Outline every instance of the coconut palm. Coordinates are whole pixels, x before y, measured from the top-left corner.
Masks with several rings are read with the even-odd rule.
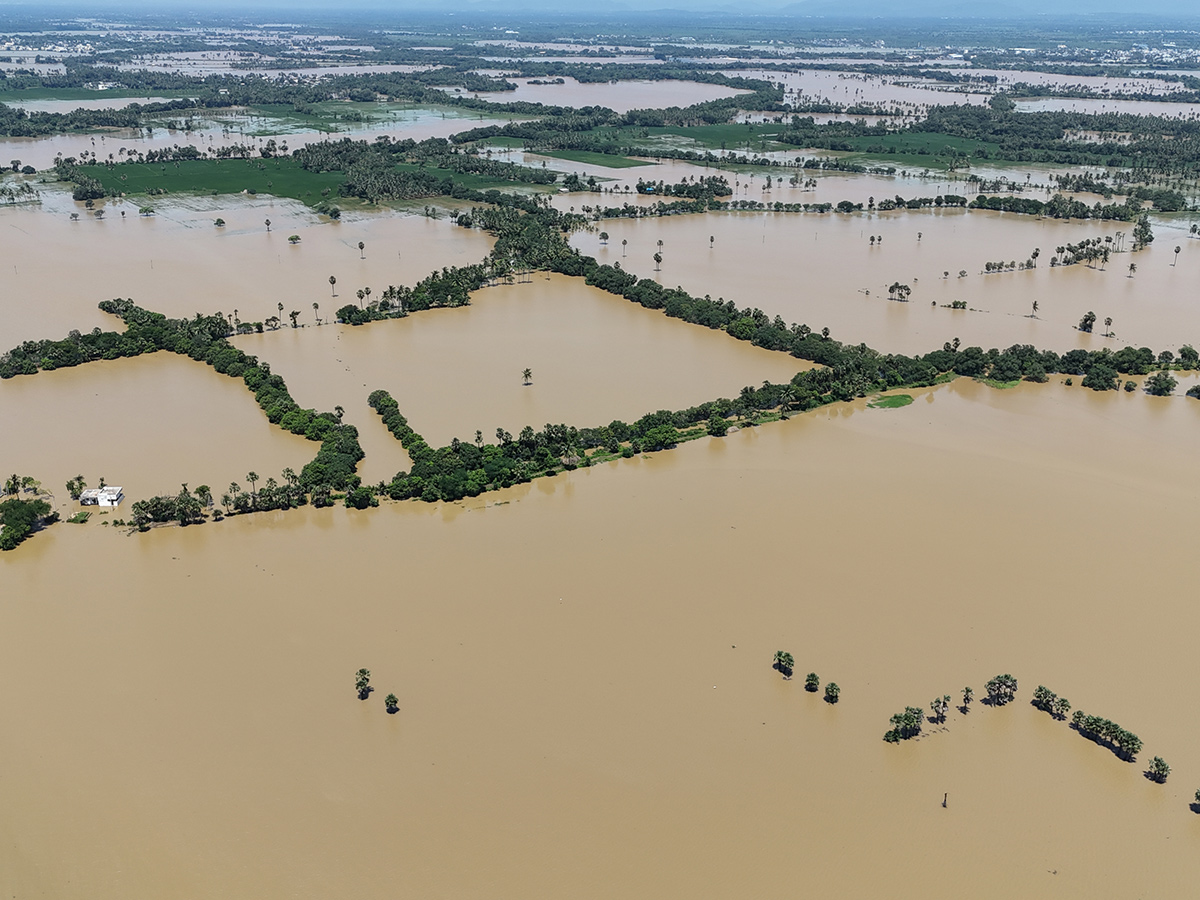
[[[1105,337],[1112,337],[1111,326],[1113,321],[1111,317],[1106,317],[1104,322],[1106,329]]]
[[[622,254],[623,258],[626,256],[628,240],[623,238],[622,243],[623,252]]]
[[[532,376],[532,370],[529,368],[524,368],[522,372],[523,383],[527,385],[531,384]]]
[[[328,280],[331,286],[331,295],[336,297],[335,284],[336,286],[336,276],[330,275]]]
[[[805,690],[811,692],[815,692],[819,689],[820,681],[816,673],[810,671],[805,678]]]
[[[1177,263],[1178,257],[1181,251],[1181,246],[1177,245],[1174,249],[1174,253],[1173,268]]]
[[[825,698],[826,702],[833,704],[838,702],[840,694],[840,687],[834,682],[828,682],[825,687]]]
[[[388,714],[395,714],[398,710],[398,699],[394,693],[389,693],[385,699],[385,704]]]
[[[603,230],[599,235],[599,237],[601,244],[606,246],[608,242],[609,238],[609,234]]]
[[[360,259],[365,259],[365,242],[361,241],[358,244],[358,248],[360,251]]]
[[[265,218],[265,224],[267,232],[269,233],[271,228],[271,221],[268,217],[266,220]]]
[[[360,699],[366,699],[370,692],[370,673],[368,669],[364,668],[360,668],[355,675],[355,684],[356,690]]]
[[[661,271],[660,266],[662,259],[662,254],[657,252],[653,255],[653,259],[655,263],[655,271]]]
[[[320,324],[319,309],[319,303],[313,302],[312,306],[317,326]]]
[[[773,667],[780,671],[786,677],[790,677],[794,664],[794,657],[789,652],[780,650],[775,653],[773,661]]]
[[[1039,305],[1038,301],[1034,300],[1032,303],[1032,308],[1031,317],[1036,318],[1038,313]]]
[[[1128,277],[1132,277],[1136,273],[1137,269],[1137,264],[1130,262],[1128,269]]]

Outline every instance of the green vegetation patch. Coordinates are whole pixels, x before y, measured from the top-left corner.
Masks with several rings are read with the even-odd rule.
[[[589,151],[567,150],[549,150],[547,151],[538,151],[539,155],[576,162],[583,164],[602,166],[610,168],[626,168],[653,165],[651,162],[610,154]]]
[[[913,403],[915,398],[908,394],[896,394],[877,398],[867,405],[872,408],[890,409],[904,407]]]
[[[86,511],[79,511],[65,521],[69,524],[83,524],[87,522],[91,515],[91,513]]]
[[[1010,389],[1015,387],[1020,383],[1020,379],[1012,380],[999,380],[983,377],[975,379],[980,382],[995,389],[1002,390]]]
[[[101,182],[106,191],[133,194],[181,193],[186,192],[232,194],[245,191],[295,199],[313,205],[323,200],[322,191],[327,189],[334,195],[344,178],[340,172],[317,173],[303,169],[298,161],[288,158],[266,159],[184,160],[155,163],[124,163],[111,168],[102,166],[86,166],[87,173]]]

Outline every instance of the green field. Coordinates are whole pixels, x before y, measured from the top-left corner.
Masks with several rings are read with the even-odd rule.
[[[147,194],[153,190],[174,193],[236,194],[245,191],[295,199],[312,205],[324,199],[321,193],[327,187],[334,196],[343,178],[339,172],[316,173],[303,169],[298,162],[289,158],[269,159],[194,160],[148,164],[128,163],[109,168],[99,166],[87,167],[86,172],[101,181],[106,190],[134,194]]]
[[[908,394],[898,394],[879,397],[868,404],[870,408],[890,409],[904,407],[914,402],[914,398]]]
[[[641,160],[631,159],[627,157],[588,151],[564,150],[554,150],[550,151],[538,151],[540,155],[563,160],[572,161],[587,165],[593,165],[611,168],[624,168],[653,165],[653,163]]]

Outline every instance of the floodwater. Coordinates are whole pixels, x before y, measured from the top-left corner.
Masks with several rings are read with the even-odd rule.
[[[55,494],[55,506],[71,503],[63,485],[71,477],[82,473],[91,487],[101,479],[124,488],[129,503],[160,493],[177,493],[183,481],[193,488],[207,483],[218,498],[232,480],[242,483],[248,470],[282,481],[280,471],[289,466],[298,472],[315,454],[319,445],[270,425],[244,384],[187,358],[164,352],[132,359],[107,361],[0,381],[0,406],[7,422],[0,440],[0,459],[10,472],[32,475]],[[113,512],[112,518],[126,517],[128,504]],[[65,519],[73,510],[63,509]]]
[[[492,442],[498,426],[515,434],[527,424],[539,429],[547,422],[594,428],[619,418],[629,423],[652,410],[684,408],[720,397],[735,397],[744,385],[786,381],[811,364],[732,340],[720,332],[670,319],[573,279],[536,273],[529,283],[484,288],[473,295],[470,307],[420,312],[403,319],[355,327],[308,328],[238,338],[239,347],[270,362],[302,405],[328,409],[340,403],[355,415],[374,416],[365,405],[369,392],[382,387],[393,395],[413,427],[436,447],[456,438],[471,440],[478,429]],[[381,475],[363,473],[368,482],[390,477],[408,463],[385,449],[379,454],[400,463]],[[521,375],[524,368],[533,370],[533,384],[524,386]],[[399,451],[395,440],[376,422],[378,432]]]
[[[205,151],[236,145],[262,144],[273,134],[293,150],[311,143],[350,137],[357,139],[372,139],[384,134],[394,139],[444,137],[470,128],[509,124],[511,117],[497,118],[452,108],[408,107],[380,103],[386,114],[370,122],[337,122],[337,132],[306,130],[296,122],[238,112],[220,115],[212,114],[197,120],[200,126],[190,131],[160,126],[149,132],[124,129],[114,129],[95,134],[69,134],[30,138],[0,138],[0,154],[19,158],[41,170],[53,166],[56,155],[80,157],[83,153],[95,151],[101,160],[111,156],[118,160],[120,149],[141,152],[191,145]],[[182,123],[187,117],[181,114],[178,121]]]
[[[522,101],[573,107],[602,106],[622,114],[634,109],[659,109],[672,106],[685,107],[702,102],[736,96],[747,92],[719,85],[674,80],[580,83],[572,78],[564,78],[564,84],[533,84],[529,82],[547,79],[516,78],[511,80],[518,87],[513,91],[475,93],[471,95],[481,99],[502,103]]]
[[[629,897],[766,895],[791,882],[826,897],[1185,897],[1199,875],[1200,818],[1187,808],[1200,773],[1194,646],[1200,615],[1189,597],[1198,405],[1185,399],[1099,394],[1055,384],[998,392],[968,382],[919,393],[915,405],[895,411],[845,405],[654,456],[583,470],[460,505],[390,504],[371,512],[306,509],[127,538],[94,525],[56,527],[2,558],[0,752],[8,762],[0,879],[13,895],[98,899],[177,894],[232,897]],[[998,710],[979,705],[899,747],[879,740],[891,713],[1001,672],[1019,677],[1018,702]],[[1038,682],[1138,733],[1147,744],[1139,765],[1126,764],[1027,705]],[[768,667],[776,649],[794,652],[798,669],[841,684],[843,701],[832,708]],[[1151,754],[1165,756],[1175,773],[1160,787],[1140,775]],[[350,675],[366,665],[377,693],[356,700]],[[398,694],[401,712],[387,716],[381,697]]]
[[[262,322],[280,311],[300,310],[299,325],[314,326],[317,318],[331,320],[337,307],[356,301],[354,291],[369,286],[377,296],[390,284],[412,284],[443,266],[477,264],[491,251],[491,238],[480,231],[460,229],[448,220],[382,213],[343,216],[339,223],[323,220],[298,202],[259,197],[253,200],[173,196],[156,203],[157,215],[139,217],[136,203],[109,204],[103,221],[92,218],[67,196],[62,210],[49,201],[40,209],[0,209],[0,225],[7,251],[0,273],[0,347],[5,350],[25,340],[64,337],[70,329],[113,328],[121,324],[96,308],[101,300],[127,296],[143,306],[175,317],[237,310],[242,322]],[[66,208],[83,211],[79,221],[70,221]],[[295,246],[287,241],[292,233],[302,238]],[[213,224],[218,216],[227,222],[222,229]],[[335,299],[328,278],[337,278]],[[269,234],[264,220],[273,222]]]
[[[864,342],[884,352],[924,353],[955,337],[988,348],[1024,343],[1061,351],[1078,347],[1148,345],[1157,351],[1200,339],[1200,312],[1194,302],[1200,258],[1200,243],[1188,237],[1186,220],[1157,224],[1155,242],[1147,251],[1114,253],[1105,271],[1084,265],[1050,268],[1056,246],[1130,231],[1129,223],[1064,222],[1010,214],[955,210],[869,214],[720,213],[635,220],[606,219],[596,227],[611,235],[607,248],[600,247],[597,234],[575,234],[572,243],[604,262],[621,261],[626,270],[701,294],[710,294],[820,329],[828,325],[836,338],[852,343]],[[1036,269],[984,275],[987,261],[1025,261],[1036,247],[1041,251]],[[1090,309],[1102,320],[1112,316],[1115,339],[1103,338],[1101,324],[1088,336],[1073,327]],[[913,288],[909,303],[888,301],[888,286],[898,281]],[[663,241],[661,273],[654,273],[653,255]],[[971,310],[942,308],[963,299]],[[1039,301],[1038,319],[1029,318],[1033,300]],[[876,247],[869,244],[871,235],[884,238]],[[1129,263],[1138,265],[1130,278]]]

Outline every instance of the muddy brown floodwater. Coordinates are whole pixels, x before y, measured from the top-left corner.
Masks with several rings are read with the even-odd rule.
[[[377,295],[390,284],[412,284],[442,266],[477,264],[491,251],[491,238],[481,232],[457,228],[447,219],[382,214],[346,215],[340,223],[325,222],[299,203],[268,198],[251,201],[225,198],[173,198],[152,217],[140,217],[136,203],[108,204],[103,221],[84,216],[73,223],[65,210],[77,207],[71,201],[42,209],[0,209],[0,228],[7,245],[0,277],[0,353],[26,339],[63,338],[70,329],[113,328],[121,324],[95,307],[100,300],[126,296],[143,306],[173,316],[237,311],[242,322],[264,321],[267,317],[298,310],[300,325],[314,325],[317,317],[332,319],[337,307],[356,301],[355,290],[369,285]],[[292,233],[302,238],[298,245],[288,244]],[[227,222],[223,229],[213,226],[218,216]],[[337,278],[335,298],[328,278]],[[264,223],[273,221],[269,234]]]
[[[571,278],[536,274],[530,283],[486,288],[473,294],[470,307],[420,312],[406,318],[357,327],[337,325],[237,338],[238,346],[264,360],[285,379],[299,404],[324,409],[343,404],[349,420],[358,425],[368,454],[367,481],[387,480],[408,463],[403,451],[366,405],[367,394],[378,388],[389,390],[414,428],[436,447],[456,437],[470,441],[478,429],[492,442],[497,426],[516,434],[526,424],[538,429],[548,422],[595,428],[618,418],[630,422],[653,410],[684,408],[720,397],[735,397],[744,385],[786,381],[810,363],[732,340],[720,332],[671,320]],[[381,472],[371,465],[372,446],[376,457],[388,460]],[[521,371],[531,368],[534,383],[524,386]]]
[[[611,236],[607,248],[600,248],[596,234],[576,234],[572,243],[606,263],[620,261],[629,271],[701,294],[707,293],[820,329],[829,325],[835,338],[891,352],[918,353],[936,349],[955,336],[986,348],[1025,343],[1060,351],[1081,347],[1121,346],[1125,342],[1175,350],[1184,343],[1200,341],[1200,308],[1194,303],[1200,243],[1187,237],[1187,221],[1157,224],[1155,242],[1147,251],[1113,253],[1107,267],[1049,267],[1056,246],[1126,232],[1125,247],[1131,246],[1129,223],[1056,221],[1009,214],[956,210],[943,212],[860,214],[729,213],[641,219],[605,219],[599,226]],[[982,274],[987,261],[1024,262],[1036,247],[1041,251],[1036,270]],[[908,303],[888,301],[888,287],[898,281],[914,289]],[[1089,309],[1100,319],[1092,335],[1076,332],[1075,325]],[[1115,339],[1101,337],[1106,317],[1112,317]],[[656,274],[652,257],[663,241],[661,272]],[[956,300],[965,300],[970,310],[943,309]],[[1029,318],[1034,300],[1039,302],[1038,319]],[[883,243],[871,246],[870,236],[883,237]],[[1130,278],[1129,263],[1138,265]]]
[[[125,518],[130,503],[158,493],[177,493],[183,481],[193,488],[208,483],[218,500],[232,480],[243,484],[248,470],[279,480],[282,468],[291,467],[297,472],[316,455],[319,445],[271,426],[242,382],[213,372],[211,368],[175,354],[163,352],[137,358],[108,361],[0,381],[0,405],[6,421],[0,439],[0,465],[9,471],[36,477],[55,494],[55,506],[71,503],[63,485],[80,473],[92,487],[101,479],[124,488],[129,502],[110,517]]]
[[[57,526],[0,559],[0,710],[5,802],[0,821],[0,883],[11,895],[98,899],[162,895],[282,898],[437,896],[458,898],[764,896],[792,883],[822,897],[1183,897],[1200,876],[1200,818],[1187,807],[1200,776],[1194,643],[1200,612],[1190,597],[1199,405],[1185,399],[1098,394],[1054,384],[1002,392],[956,381],[894,411],[845,405],[666,453],[558,476],[462,505],[388,504],[372,512],[303,509],[127,538],[94,525]],[[880,739],[890,713],[1009,671],[1021,680],[1016,704],[957,713],[916,741],[890,747]],[[1140,734],[1147,746],[1138,765],[1124,763],[1027,704],[1038,682]],[[798,669],[841,684],[843,702],[831,707],[769,669],[776,649],[794,652]],[[1161,787],[1140,775],[1150,754],[1164,755],[1175,771]],[[350,676],[366,665],[377,692],[358,701]],[[381,697],[397,693],[401,711],[387,716]]]
[[[622,114],[634,109],[660,109],[673,106],[684,107],[707,101],[736,96],[749,92],[720,85],[670,80],[581,83],[572,78],[564,78],[564,84],[546,83],[547,79],[510,78],[509,81],[518,86],[512,91],[473,93],[474,97],[499,103],[520,102],[533,102],[570,107],[603,106]],[[530,83],[541,80],[542,84]]]

